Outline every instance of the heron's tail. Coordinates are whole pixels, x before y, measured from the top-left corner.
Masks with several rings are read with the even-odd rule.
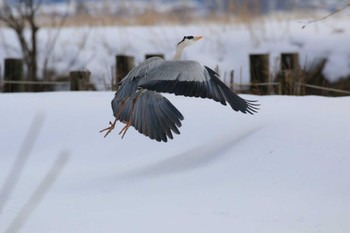
[[[121,113],[118,120],[122,122],[127,122],[137,130],[137,131],[154,140],[167,142],[168,138],[173,139],[173,133],[180,134],[179,127],[181,127],[181,122],[184,118],[183,116],[171,102],[160,94],[156,92],[142,89],[138,91],[132,96],[128,97],[123,104],[125,106],[121,109]]]

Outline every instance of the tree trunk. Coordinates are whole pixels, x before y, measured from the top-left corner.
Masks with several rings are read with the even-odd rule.
[[[36,12],[35,11],[35,7],[32,0],[29,0],[28,5],[30,11],[28,19],[29,25],[30,23],[31,37],[31,48],[28,52],[29,58],[28,56],[29,61],[28,62],[28,80],[31,81],[37,81],[37,33],[39,29],[39,28],[36,24],[35,20],[35,16]],[[29,91],[35,91],[34,86],[35,88],[35,85],[31,85],[33,86],[30,86]]]
[[[37,81],[37,33],[39,28],[35,25],[34,19],[31,19],[34,21],[31,21],[31,49],[29,52],[28,71],[28,80],[31,81]],[[29,85],[29,91],[35,91],[35,85],[31,85],[30,87]]]

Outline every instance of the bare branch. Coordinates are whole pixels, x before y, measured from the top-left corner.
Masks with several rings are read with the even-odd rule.
[[[309,21],[305,23],[302,27],[303,30],[307,25],[320,21],[324,20],[331,16],[344,10],[349,7],[350,7],[350,2],[343,7],[335,10],[329,14],[320,18],[312,20]]]
[[[52,54],[59,38],[63,27],[67,19],[69,14],[67,9],[66,13],[61,17],[61,18],[59,22],[56,26],[57,29],[52,37],[50,37],[46,45],[46,47],[45,51],[46,51],[44,60],[43,65],[43,75],[44,79],[48,70],[48,65],[50,57],[52,57]]]

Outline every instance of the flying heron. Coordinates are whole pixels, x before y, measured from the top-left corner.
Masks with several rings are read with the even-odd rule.
[[[177,108],[166,98],[159,93],[160,92],[193,97],[198,97],[211,99],[225,105],[227,103],[236,111],[253,114],[258,111],[258,104],[254,101],[245,100],[233,92],[219,79],[219,75],[214,71],[206,66],[203,66],[196,61],[188,60],[180,60],[184,48],[201,39],[203,36],[186,36],[176,45],[176,52],[173,60],[167,61],[158,57],[152,57],[144,61],[130,71],[120,82],[114,98],[111,103],[113,112],[115,119],[113,123],[109,121],[109,127],[100,131],[100,133],[106,131],[105,137],[113,130],[118,120],[126,124],[119,133],[123,137],[131,125],[139,132],[152,139],[167,142],[168,138],[173,139],[172,133],[180,134],[178,127],[181,127],[181,122],[184,118]]]

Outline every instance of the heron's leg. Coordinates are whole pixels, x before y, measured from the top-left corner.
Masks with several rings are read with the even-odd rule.
[[[138,96],[134,98],[132,102],[132,107],[130,115],[129,120],[123,128],[119,133],[119,135],[122,134],[122,139],[131,125],[131,123],[134,111],[135,104],[138,98]]]
[[[117,120],[118,120],[123,108],[124,108],[125,104],[125,101],[128,99],[124,99],[126,100],[123,100],[119,109],[116,116],[115,115],[115,119],[113,123],[110,120],[109,125],[110,126],[104,129],[100,130],[100,134],[101,133],[105,131],[107,131],[105,135],[104,136],[104,137],[108,137],[107,136],[115,127]]]
[[[128,122],[127,123],[119,133],[119,135],[122,134],[122,138],[124,138],[124,136],[129,128],[131,124],[130,125],[130,121]]]

